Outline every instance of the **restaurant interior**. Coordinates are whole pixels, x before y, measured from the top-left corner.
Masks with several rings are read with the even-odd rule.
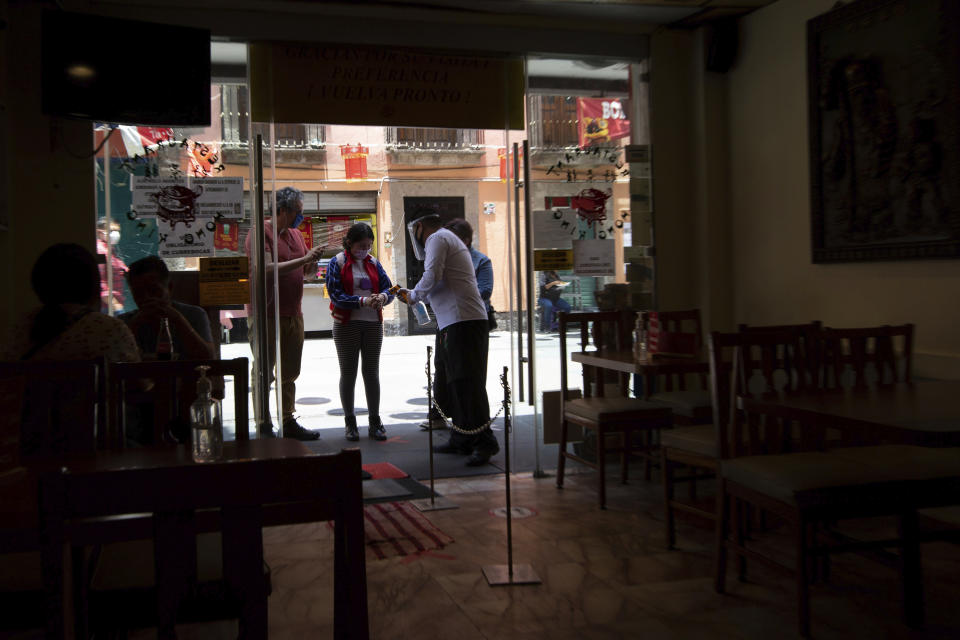
[[[305,284],[306,345],[297,401],[320,440],[263,437],[264,421],[279,414],[280,388],[249,365],[266,346],[247,342],[248,315],[266,319],[264,261],[252,256],[221,302],[203,302],[204,260],[245,258],[244,243],[170,261],[180,294],[205,308],[214,329],[215,358],[143,362],[30,360],[29,353],[0,364],[0,638],[432,638],[957,638],[960,629],[960,244],[960,7],[948,0],[528,0],[210,1],[202,5],[156,0],[4,1],[0,18],[0,278],[6,302],[0,315],[1,349],[39,302],[30,278],[38,257],[53,243],[75,243],[100,256],[109,317],[135,307],[112,298],[121,275],[108,234],[146,226],[110,212],[110,197],[136,202],[134,173],[110,187],[112,131],[55,103],[48,85],[49,11],[207,31],[216,52],[241,46],[243,61],[212,58],[201,83],[223,151],[222,178],[241,184],[240,234],[278,218],[273,193],[287,183],[303,189],[312,242],[327,243],[357,220],[372,225],[374,251],[394,281],[411,287],[420,275],[405,228],[413,205],[430,198],[474,224],[474,244],[494,261],[497,328],[490,333],[487,390],[501,452],[479,471],[424,452],[453,429],[423,429],[434,323],[421,328],[398,302],[384,311],[383,383],[388,442],[344,442],[323,270],[337,251],[326,251]],[[308,72],[330,69],[305,51],[428,56],[450,65],[490,65],[489,86],[472,87],[486,107],[425,104],[419,114],[337,93],[316,103]],[[577,100],[616,99],[633,125],[608,148],[623,156],[607,188],[609,232],[592,222],[585,195],[592,185],[570,168],[584,144],[546,149],[542,105],[565,90]],[[94,29],[83,37],[110,42],[126,73],[151,75],[159,93],[189,92],[185,63],[209,45]],[[224,441],[207,462],[194,442],[158,444],[194,402],[197,365],[207,367]],[[132,401],[152,405],[155,444],[129,448],[123,431]],[[538,277],[557,266],[569,308],[544,327]],[[574,216],[580,240],[543,240],[535,216]],[[262,163],[249,140],[227,152],[227,130],[267,121]],[[457,132],[446,155],[397,140],[430,129]],[[293,121],[326,137],[281,150],[281,128]],[[123,124],[161,127],[167,96]],[[591,272],[586,248],[601,241],[611,270]],[[227,86],[251,88],[245,121],[229,120],[230,109],[249,98]],[[405,66],[392,58],[383,65],[403,87]],[[156,240],[126,257],[160,254]],[[559,60],[564,75],[536,74]]]

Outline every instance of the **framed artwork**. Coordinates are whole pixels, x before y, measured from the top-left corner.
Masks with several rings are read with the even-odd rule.
[[[953,0],[858,0],[810,20],[807,27],[812,254],[813,263],[960,257],[960,99],[960,3]]]

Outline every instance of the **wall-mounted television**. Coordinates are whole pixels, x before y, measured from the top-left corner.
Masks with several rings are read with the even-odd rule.
[[[49,10],[44,12],[42,22],[42,111],[48,115],[86,119],[106,123],[163,126],[209,126],[211,121],[210,104],[210,30],[105,17],[98,15]]]

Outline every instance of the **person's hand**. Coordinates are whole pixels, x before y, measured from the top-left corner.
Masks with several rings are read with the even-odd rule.
[[[410,295],[410,291],[404,288],[400,288],[396,293],[396,297],[406,304],[409,304]]]
[[[159,325],[159,322],[162,317],[170,317],[174,314],[179,314],[168,302],[162,299],[157,298],[145,300],[138,308],[136,318],[139,324],[149,323]]]
[[[325,245],[318,245],[308,250],[308,251],[304,258],[305,263],[310,263],[315,262],[319,260],[325,248]]]
[[[371,296],[371,304],[370,306],[377,310],[382,309],[386,301],[386,296],[382,293]]]

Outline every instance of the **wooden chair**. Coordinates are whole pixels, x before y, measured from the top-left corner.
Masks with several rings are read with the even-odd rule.
[[[872,385],[882,385],[911,381],[913,334],[914,324],[905,324],[897,326],[886,325],[873,327],[839,329],[827,327],[823,333],[823,355],[827,388],[843,388],[864,389]]]
[[[86,361],[24,361],[0,363],[0,379],[4,380],[9,390],[5,401],[18,403],[18,407],[4,407],[4,411],[15,411],[19,434],[9,434],[10,438],[16,437],[19,455],[28,456],[91,452],[107,443],[107,410],[104,359]]]
[[[647,458],[647,464],[654,453],[645,445],[635,446],[634,438],[635,434],[667,428],[672,425],[672,413],[668,407],[628,396],[628,375],[623,373],[617,376],[620,396],[608,397],[605,392],[607,378],[600,369],[593,376],[588,366],[583,366],[583,398],[573,398],[568,387],[568,360],[566,339],[568,327],[573,324],[579,324],[581,346],[584,351],[592,343],[598,350],[609,349],[622,350],[627,348],[630,328],[625,315],[616,311],[587,313],[558,313],[561,365],[562,414],[556,486],[562,489],[566,459],[570,458],[598,470],[599,507],[605,508],[606,501],[605,480],[605,466],[608,453],[620,453],[621,481],[626,484],[628,472],[628,456],[638,454]],[[570,423],[591,431],[596,435],[596,460],[592,461],[567,451],[568,431]],[[621,438],[620,446],[610,447],[607,441],[607,434],[618,434]]]
[[[901,548],[906,620],[913,627],[923,619],[916,508],[960,503],[960,450],[934,449],[896,445],[831,448],[825,425],[814,422],[800,424],[774,403],[764,404],[750,401],[807,387],[802,351],[796,332],[769,331],[738,334],[731,374],[731,420],[718,422],[719,450],[715,589],[722,594],[725,588],[728,552],[737,556],[739,578],[745,580],[748,558],[791,573],[796,579],[799,634],[810,635],[809,585],[818,560],[831,553],[893,546]],[[834,542],[816,533],[819,526],[847,519],[890,515],[899,519],[900,531],[896,538],[861,542]],[[794,536],[796,555],[793,567],[784,565],[768,548],[753,544],[756,536],[747,536],[749,510],[757,508],[778,518]],[[760,364],[759,386],[754,372]]]
[[[739,336],[735,334],[712,332],[709,345],[711,400],[715,419],[711,424],[676,427],[661,434],[661,466],[664,491],[665,525],[665,540],[668,548],[673,548],[676,540],[675,512],[679,510],[712,521],[716,519],[716,503],[710,510],[696,504],[696,489],[698,480],[715,475],[718,463],[718,433],[716,422],[729,420],[730,381],[729,377],[734,349],[739,343]],[[815,321],[807,324],[757,326],[739,325],[739,332],[794,332],[803,357],[801,361],[806,372],[805,385],[817,385],[819,378],[810,369],[820,362],[817,348],[820,323]],[[682,481],[688,482],[689,495],[685,502],[675,498],[675,484]],[[685,466],[690,475],[678,478],[675,473],[678,466]]]
[[[334,637],[364,639],[369,637],[365,569],[365,555],[360,450],[345,450],[337,454],[267,459],[240,459],[227,462],[113,470],[66,469],[41,478],[41,535],[48,617],[47,638],[66,638],[72,625],[80,638],[86,633],[87,615],[97,604],[93,593],[89,605],[68,589],[64,544],[79,546],[120,539],[130,528],[118,526],[123,515],[152,513],[152,567],[155,574],[153,623],[164,637],[172,637],[176,623],[183,622],[183,600],[198,595],[198,568],[197,533],[215,516],[222,542],[221,598],[240,622],[240,638],[267,638],[269,582],[263,570],[262,527],[290,521],[289,514],[297,513],[300,521],[334,520]],[[129,612],[116,603],[108,608],[112,623],[123,625]]]
[[[673,370],[669,367],[661,367],[655,377],[649,377],[643,381],[644,399],[668,404],[673,410],[675,424],[682,425],[708,424],[712,419],[711,396],[706,374],[702,373],[691,374],[681,366]],[[682,351],[679,355],[694,358],[702,358],[704,353],[700,309],[677,311],[657,311],[657,317],[662,332],[674,335],[682,335],[690,338],[679,345]],[[645,312],[643,320],[647,327],[650,312]]]
[[[128,428],[130,421],[138,419],[149,423],[153,443],[171,442],[170,431],[173,425],[182,430],[189,426],[189,406],[196,398],[196,382],[199,377],[197,366],[208,366],[207,376],[213,381],[215,397],[223,397],[223,376],[232,376],[237,440],[249,440],[248,396],[249,371],[247,358],[237,358],[230,360],[184,360],[131,363],[111,363],[108,367],[108,382],[111,413],[111,437],[118,447],[129,437]]]
[[[86,361],[28,361],[0,362],[0,478],[8,490],[14,490],[18,495],[4,497],[5,506],[19,515],[4,521],[0,534],[0,598],[4,603],[5,614],[0,617],[0,629],[26,629],[42,626],[44,618],[40,562],[32,507],[36,502],[36,481],[26,466],[36,459],[67,454],[90,453],[103,446],[106,439],[106,402],[104,360],[100,359]]]

